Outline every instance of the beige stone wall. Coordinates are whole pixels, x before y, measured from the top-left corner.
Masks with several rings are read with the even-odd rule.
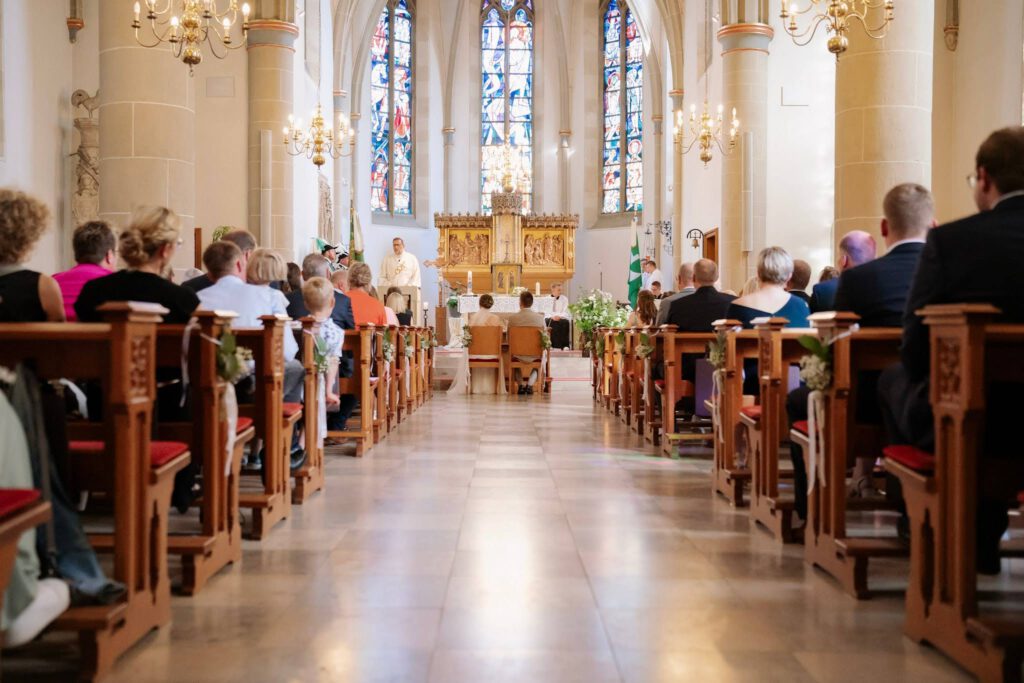
[[[192,230],[195,220],[195,107],[194,84],[186,66],[172,57],[168,49],[144,49],[135,41],[125,9],[120,3],[106,2],[101,5],[99,26],[100,38],[100,218],[121,226],[137,206],[160,205],[173,208],[181,217],[183,246],[178,249],[174,263],[177,268],[192,265]]]
[[[869,38],[857,24],[850,30],[850,48],[838,61],[836,83],[836,216],[834,239],[837,245],[843,235],[852,230],[865,230],[879,237],[882,199],[889,188],[901,182],[931,183],[932,144],[932,81],[934,4],[927,2],[900,3],[899,13],[886,37],[880,40]]]

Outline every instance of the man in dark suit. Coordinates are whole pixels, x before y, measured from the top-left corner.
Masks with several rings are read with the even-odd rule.
[[[888,250],[885,256],[843,270],[838,282],[834,310],[854,312],[861,317],[860,325],[864,327],[898,327],[928,230],[936,225],[934,203],[930,192],[920,185],[908,183],[896,186],[887,193],[883,202],[883,216],[880,229]],[[795,444],[791,444],[791,457],[794,467],[795,510],[801,518],[806,518],[807,500],[807,474],[802,450]],[[858,403],[857,410],[860,419],[876,423],[880,420],[873,399],[878,379],[876,374],[858,377],[859,395],[869,400]],[[862,497],[876,494],[871,487],[871,478],[875,457],[858,457],[853,476],[853,494]],[[787,398],[787,412],[791,423],[807,419],[809,389],[805,386],[792,391]],[[854,238],[862,246],[869,242],[860,236]],[[840,263],[851,261],[847,256]],[[873,252],[874,242],[871,238],[870,243]],[[853,232],[843,240],[848,241]]]
[[[867,263],[875,258],[877,249],[875,241],[872,235],[860,230],[847,233],[840,242],[838,246],[839,255],[837,266],[840,272]],[[838,278],[814,285],[809,305],[812,313],[836,310],[835,299],[839,284]]]
[[[811,274],[811,266],[807,261],[795,258],[794,263],[793,273],[786,287],[790,294],[799,298],[810,306],[811,297],[806,293],[806,289],[810,282]]]
[[[879,381],[879,395],[891,442],[898,444],[911,444],[928,451],[934,449],[934,424],[929,399],[930,340],[928,328],[916,312],[925,306],[944,303],[989,303],[1001,309],[1003,322],[1024,322],[1024,186],[1024,128],[1014,127],[996,131],[981,145],[976,156],[976,173],[968,178],[980,213],[933,229],[928,236],[910,292],[903,322],[902,363],[886,370]],[[1007,501],[985,485],[980,486],[977,525],[978,571],[996,574],[1000,568],[997,544],[1007,525]],[[1011,463],[997,463],[997,459],[1012,457],[1018,449],[993,447],[997,444],[1006,444],[1004,430],[1016,424],[1015,406],[1019,408],[1019,386],[1005,396],[990,396],[981,474]]]
[[[714,321],[725,318],[729,304],[737,297],[717,291],[714,285],[718,279],[718,266],[713,260],[702,259],[693,264],[693,279],[696,289],[693,293],[672,302],[664,324],[676,325],[678,332],[710,332]],[[696,374],[696,360],[701,356],[690,354],[684,354],[681,360],[682,378],[688,381],[694,381]]]

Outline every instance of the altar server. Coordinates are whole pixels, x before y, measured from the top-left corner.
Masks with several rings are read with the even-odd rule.
[[[567,349],[571,347],[570,330],[570,323],[571,317],[568,298],[562,294],[562,284],[557,282],[551,284],[551,296],[553,300],[551,317],[546,321],[551,330],[552,349]]]

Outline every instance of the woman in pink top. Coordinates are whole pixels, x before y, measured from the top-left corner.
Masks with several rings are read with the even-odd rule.
[[[109,275],[116,269],[116,237],[107,223],[102,221],[90,221],[76,228],[73,235],[73,249],[77,265],[67,271],[54,275],[62,294],[63,302],[68,321],[78,321],[74,306],[84,285],[89,281]]]

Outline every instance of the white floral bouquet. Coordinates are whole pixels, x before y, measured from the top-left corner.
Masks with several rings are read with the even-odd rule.
[[[719,332],[716,336],[715,340],[708,343],[708,353],[707,360],[716,370],[720,370],[724,368],[725,364],[726,342],[726,336],[724,332]]]
[[[413,343],[412,336],[411,334],[406,334],[404,337],[404,354],[406,358],[412,358],[415,353],[415,347]]]
[[[517,297],[524,292],[528,291],[526,287],[520,286],[512,288],[510,294]]]
[[[472,335],[469,326],[463,326],[462,330],[461,339],[462,344],[463,348],[469,348],[472,342]]]
[[[382,354],[384,362],[388,364],[393,362],[395,355],[395,351],[393,342],[391,338],[390,330],[384,330],[382,337]]]
[[[540,336],[542,349],[546,350],[550,350],[552,346],[551,339],[549,332],[545,329],[540,329]]]
[[[624,327],[627,321],[629,312],[627,308],[619,308],[616,304],[613,296],[609,293],[598,290],[593,290],[569,306],[575,326],[579,330],[586,348],[594,348],[594,331],[600,327]]]
[[[650,342],[650,337],[648,333],[642,332],[639,339],[639,343],[636,348],[636,356],[642,360],[647,358],[654,353],[654,347]]]
[[[805,335],[799,338],[800,344],[812,353],[800,359],[800,377],[812,391],[824,391],[832,385],[832,369],[831,348],[816,337],[809,335]]]
[[[229,331],[225,331],[222,335],[218,346],[216,363],[219,377],[229,383],[234,384],[251,373],[251,363],[254,358],[251,349],[238,346],[236,336]]]

